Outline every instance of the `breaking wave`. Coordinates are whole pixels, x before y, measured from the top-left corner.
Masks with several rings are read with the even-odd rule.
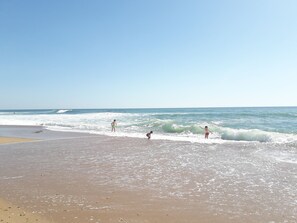
[[[59,110],[55,113],[60,114],[67,113],[68,111],[72,111],[70,110],[61,110],[63,109]]]
[[[228,128],[216,125],[208,125],[214,136],[214,138],[219,138],[223,140],[242,141],[268,142],[283,142],[297,140],[297,135],[289,134],[270,132],[257,129],[236,129]],[[179,125],[173,122],[168,122],[166,123],[160,124],[161,128],[165,133],[186,134],[204,134],[204,126],[208,124]]]

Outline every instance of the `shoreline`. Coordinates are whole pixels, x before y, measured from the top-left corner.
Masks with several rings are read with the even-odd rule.
[[[77,130],[65,129],[54,129],[48,128],[42,125],[0,125],[0,137],[7,138],[23,138],[26,140],[45,140],[58,139],[62,139],[61,136],[64,136],[66,140],[67,138],[86,137],[90,136],[91,137],[109,137],[117,139],[118,138],[128,139],[135,140],[148,140],[145,133],[139,137],[139,135],[135,136],[126,135],[119,131],[113,133],[107,134],[87,132]],[[178,142],[204,144],[221,144],[222,142],[221,140],[213,139],[209,139],[205,140],[203,137],[201,141],[193,141],[185,139],[181,139],[175,140],[168,138],[156,138],[154,134],[150,140],[160,142]],[[225,144],[236,142],[237,143],[248,143],[248,141],[224,141]],[[6,131],[6,134],[3,133],[3,130]]]
[[[0,125],[0,138],[1,136],[1,132],[4,128],[5,131],[13,129],[8,135],[2,136],[4,137],[21,138],[22,135],[26,139],[30,139],[47,140],[56,138],[60,135],[65,135],[65,138],[69,138],[69,136],[77,137],[90,136],[94,137],[99,136],[117,138],[125,138],[133,140],[147,140],[146,133],[139,135],[139,133],[135,134],[129,134],[118,131],[116,132],[105,133],[87,132],[82,130],[64,129],[49,128],[45,126],[41,125]],[[185,137],[179,137],[173,138],[165,136],[158,136],[157,134],[153,134],[150,140],[162,142],[163,141],[173,142],[178,142],[204,144],[230,144],[235,143],[239,144],[250,143],[263,143],[256,141],[246,141],[226,140],[218,139],[214,138],[204,139],[204,134],[200,135],[200,139],[199,137],[193,139]],[[18,131],[13,131],[17,129],[27,131],[27,134],[22,134]],[[42,134],[32,134],[34,133],[44,133]],[[28,131],[32,130],[30,135]]]
[[[182,222],[186,223],[203,222],[234,223],[239,221],[245,223],[267,222],[271,221],[280,222],[295,222],[294,214],[297,210],[294,206],[292,194],[295,195],[295,166],[288,163],[276,163],[271,166],[271,159],[265,160],[266,154],[260,152],[266,150],[266,144],[243,144],[242,148],[232,144],[204,144],[163,140],[149,140],[142,138],[112,137],[102,135],[52,131],[45,129],[41,126],[35,127],[0,126],[0,136],[5,132],[10,136],[27,137],[36,140],[28,143],[2,144],[0,151],[0,197],[16,206],[22,207],[29,212],[34,212],[43,218],[50,219],[55,223],[132,222],[156,222],[161,223]],[[275,173],[282,172],[285,167],[286,177]]]
[[[297,139],[297,135],[293,133],[287,133],[271,132],[262,130],[254,129],[239,129],[235,132],[229,132],[222,134],[222,136],[217,135],[217,133],[212,133],[207,140],[204,138],[204,134],[195,134],[190,136],[184,135],[180,135],[157,133],[154,132],[151,139],[155,140],[177,142],[185,142],[203,144],[260,144],[264,143],[271,144],[275,144],[294,143]],[[43,140],[57,137],[57,131],[62,136],[64,132],[66,139],[71,133],[75,137],[79,135],[81,136],[86,135],[112,137],[120,138],[141,139],[147,139],[146,132],[124,132],[119,129],[115,132],[107,131],[102,132],[94,130],[74,129],[70,128],[58,127],[51,127],[43,125],[0,125],[0,137],[2,135],[7,137],[26,138]],[[20,129],[37,129],[34,133],[47,133],[45,134],[21,134],[20,131],[10,131],[11,128],[15,130]],[[7,132],[7,131],[14,134],[7,135],[3,135],[3,129]],[[227,135],[227,138],[223,135]]]

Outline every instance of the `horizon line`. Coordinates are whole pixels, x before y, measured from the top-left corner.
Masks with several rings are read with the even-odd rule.
[[[0,110],[4,111],[13,110],[97,110],[105,110],[112,109],[116,110],[131,109],[207,109],[226,108],[293,108],[297,107],[297,105],[295,106],[291,106],[293,105],[289,106],[216,106],[188,107],[133,107],[125,107],[121,108],[117,107],[113,108],[17,108],[19,109],[10,108],[0,109]]]

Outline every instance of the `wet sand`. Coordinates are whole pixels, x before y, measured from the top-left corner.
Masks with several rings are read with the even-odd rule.
[[[62,223],[111,222],[218,222],[296,222],[296,215],[297,211],[294,201],[296,180],[293,176],[296,172],[296,166],[284,163],[275,164],[261,156],[257,162],[255,161],[261,152],[258,148],[261,144],[256,144],[250,148],[240,148],[229,146],[230,153],[226,153],[224,145],[206,145],[156,140],[137,139],[114,137],[86,134],[48,131],[40,127],[0,127],[0,136],[6,134],[11,137],[26,137],[37,140],[31,142],[0,145],[0,197],[23,209],[35,214],[51,222]],[[282,171],[286,171],[286,176],[281,176]],[[11,219],[6,222],[19,222]],[[239,174],[246,171],[243,176]]]

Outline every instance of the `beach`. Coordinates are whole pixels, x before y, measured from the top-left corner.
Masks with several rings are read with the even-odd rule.
[[[81,133],[51,131],[39,126],[2,126],[0,132],[2,137],[26,138],[34,141],[28,142],[22,142],[0,145],[0,197],[4,201],[50,222],[62,223],[89,222],[273,222],[296,222],[297,211],[296,204],[296,176],[297,168],[295,163],[289,162],[276,162],[275,150],[262,143],[247,144],[243,143],[218,144],[220,143],[207,144],[161,140],[148,140],[144,138],[115,137]],[[6,222],[19,222],[12,219]]]
[[[5,137],[0,137],[0,144],[13,143],[25,142],[29,142],[33,140],[29,139],[21,138]]]
[[[98,0],[84,1],[0,0],[0,69],[1,79],[0,104],[0,223],[248,223],[297,223],[297,65],[297,33],[296,29],[297,13],[297,1],[108,1]]]
[[[28,211],[23,209],[19,206],[12,205],[12,204],[8,202],[1,199],[0,200],[0,222],[13,222],[20,223],[33,222],[50,223],[50,221],[48,221],[34,212],[35,211]]]

